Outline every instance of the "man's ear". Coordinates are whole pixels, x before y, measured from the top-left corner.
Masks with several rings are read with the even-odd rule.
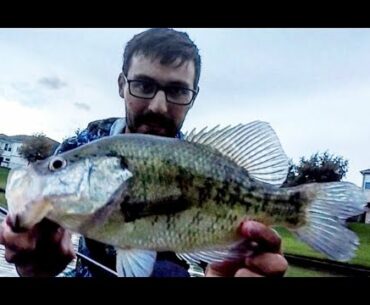
[[[123,77],[123,73],[122,71],[119,75],[118,80],[119,91],[119,95],[123,98],[124,98],[124,89],[126,81],[124,75]]]

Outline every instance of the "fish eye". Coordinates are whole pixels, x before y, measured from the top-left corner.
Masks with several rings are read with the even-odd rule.
[[[63,159],[59,157],[52,159],[51,162],[49,164],[49,168],[51,171],[55,171],[64,168],[66,165],[66,161]]]

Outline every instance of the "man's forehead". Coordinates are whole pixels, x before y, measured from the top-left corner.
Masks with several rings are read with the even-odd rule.
[[[172,77],[178,78],[182,80],[187,81],[191,84],[194,80],[195,74],[195,68],[193,60],[182,61],[179,57],[174,62],[165,65],[161,63],[161,58],[155,58],[151,56],[147,56],[140,54],[135,54],[132,58],[128,72],[130,76],[138,74],[146,74],[146,75],[158,78],[165,77],[165,78]]]
[[[191,64],[195,65],[193,60],[183,60],[180,56],[178,57],[174,60],[170,62],[163,64],[160,62],[163,60],[163,56],[147,55],[141,53],[137,53],[133,55],[131,60],[131,64],[135,63],[136,64],[141,64],[139,63],[158,65],[166,66],[171,67],[179,67],[183,65],[187,65]]]

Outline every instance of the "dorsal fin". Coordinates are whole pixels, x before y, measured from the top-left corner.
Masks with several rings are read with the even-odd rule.
[[[289,165],[289,161],[282,148],[279,139],[274,131],[268,123],[260,121],[255,121],[247,124],[239,124],[235,126],[228,126],[223,128],[215,127],[209,130],[205,128],[198,132],[194,128],[189,134],[185,134],[185,140],[192,142],[210,146],[217,150],[222,154],[230,158],[240,166],[245,168],[249,173],[251,177],[260,181],[279,186],[284,182],[287,176]]]

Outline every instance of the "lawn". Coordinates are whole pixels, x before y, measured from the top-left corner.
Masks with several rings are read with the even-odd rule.
[[[308,269],[300,267],[289,265],[288,269],[285,275],[285,277],[337,277],[337,275],[334,275],[330,273],[325,272],[312,269]]]
[[[7,180],[8,172],[9,174],[9,169],[2,167],[0,167],[0,188],[5,189],[6,184]]]
[[[370,224],[358,223],[350,223],[349,228],[355,232],[356,232],[360,239],[360,246],[356,254],[356,257],[347,263],[356,264],[365,266],[370,267]],[[281,227],[277,227],[277,232],[278,231],[282,238],[283,244],[283,249],[284,253],[294,254],[318,258],[326,258],[325,256],[317,252],[304,243],[300,241],[291,233],[286,229]]]
[[[351,223],[350,228],[357,233],[360,239],[360,246],[354,259],[350,261],[350,263],[357,264],[370,267],[370,224],[355,223]]]
[[[5,189],[6,184],[7,180],[8,172],[9,174],[9,169],[2,167],[0,167],[0,189]],[[7,207],[5,198],[5,194],[2,192],[0,192],[0,206],[5,208]]]

